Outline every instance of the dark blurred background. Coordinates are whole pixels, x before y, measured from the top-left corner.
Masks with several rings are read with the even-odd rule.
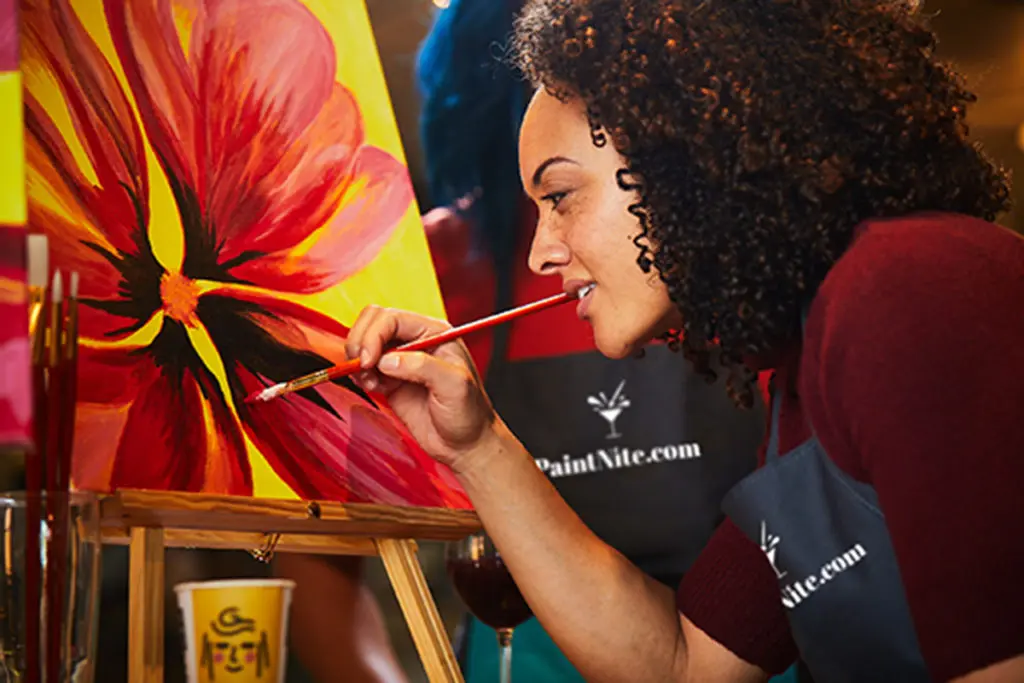
[[[934,16],[933,24],[940,35],[940,55],[959,66],[979,100],[970,110],[969,119],[973,136],[1001,163],[1024,174],[1024,20],[1024,0],[923,0],[924,10]],[[424,211],[432,207],[427,204],[416,121],[420,104],[412,80],[414,53],[430,24],[433,15],[447,0],[367,0],[385,72],[421,206]],[[1002,222],[1024,232],[1024,208],[1019,208]],[[1015,187],[1016,204],[1024,204],[1024,182],[1023,178]]]
[[[980,101],[970,110],[971,133],[998,162],[1017,171],[1014,195],[1018,208],[1002,219],[1003,223],[1024,233],[1024,145],[1024,0],[927,0],[924,10],[935,15],[934,24],[941,38],[940,54],[957,64]],[[429,27],[435,12],[441,11],[447,0],[366,0],[421,210],[429,210],[417,126],[419,100],[411,79],[416,49]],[[170,551],[168,559],[168,600],[167,683],[184,682],[178,634],[180,619],[169,588],[181,581],[213,578],[263,575],[266,569],[245,553]],[[101,660],[96,683],[119,683],[126,679],[127,551],[115,548],[106,552],[106,599],[102,614]],[[381,602],[395,646],[412,683],[427,681],[378,559],[371,560],[367,579]],[[440,544],[421,544],[421,554],[431,587],[451,632],[462,612],[444,574]],[[294,662],[288,677],[289,683],[305,683],[309,680]]]

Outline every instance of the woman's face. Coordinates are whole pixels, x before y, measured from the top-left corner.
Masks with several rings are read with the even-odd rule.
[[[637,198],[635,193],[624,191],[617,185],[616,174],[626,163],[610,143],[601,148],[594,146],[584,107],[579,101],[562,102],[540,89],[533,98],[525,116],[520,133],[520,171],[525,190],[539,207],[539,217],[529,259],[531,269],[538,274],[560,276],[566,290],[573,291],[588,285],[595,285],[578,304],[577,311],[593,328],[596,346],[606,357],[617,358],[628,356],[654,337],[679,326],[678,313],[669,298],[666,287],[655,273],[645,274],[636,263],[640,252],[632,240],[640,231],[639,221],[626,210]]]

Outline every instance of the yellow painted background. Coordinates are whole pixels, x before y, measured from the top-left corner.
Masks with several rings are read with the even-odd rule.
[[[18,72],[0,72],[0,223],[7,225],[22,225],[26,222],[25,165],[22,106],[21,78]]]

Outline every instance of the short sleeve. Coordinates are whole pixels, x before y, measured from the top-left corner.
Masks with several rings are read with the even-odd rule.
[[[742,659],[773,675],[781,673],[795,661],[797,653],[790,632],[775,575],[760,548],[748,538],[727,518],[718,528],[694,564],[683,578],[677,593],[677,605],[680,611],[704,632]]]

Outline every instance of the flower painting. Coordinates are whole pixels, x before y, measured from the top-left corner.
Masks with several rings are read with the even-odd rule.
[[[424,455],[379,397],[365,394],[347,378],[253,407],[242,400],[254,391],[340,362],[348,326],[366,303],[399,306],[444,315],[363,0],[21,0],[21,46],[29,228],[48,235],[54,267],[81,273],[81,343],[73,485],[88,490],[144,489],[463,508],[469,504],[449,472]]]

